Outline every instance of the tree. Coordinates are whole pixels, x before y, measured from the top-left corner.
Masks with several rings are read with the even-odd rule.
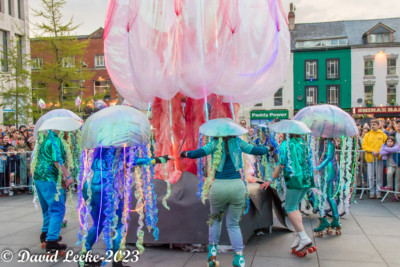
[[[8,119],[4,123],[19,125],[22,123],[27,123],[31,115],[32,109],[31,101],[30,74],[31,63],[29,55],[22,52],[22,36],[15,39],[11,39],[7,47],[3,47],[3,58],[1,63],[2,67],[2,74],[0,78],[2,90],[1,95],[2,100],[0,106],[4,109],[9,109],[14,111],[15,116],[4,116]]]
[[[56,87],[57,96],[53,96],[49,95],[49,97],[57,97],[61,109],[66,103],[68,106],[73,105],[73,100],[82,89],[81,84],[82,80],[90,79],[93,74],[86,71],[82,72],[83,55],[88,45],[88,41],[78,40],[72,33],[80,26],[73,24],[72,17],[65,24],[64,21],[62,10],[66,3],[66,0],[42,0],[42,10],[33,10],[35,16],[42,18],[42,22],[34,24],[40,35],[34,41],[40,41],[39,49],[46,57],[41,68],[34,72],[32,76],[33,82],[45,84],[48,91],[52,87]]]

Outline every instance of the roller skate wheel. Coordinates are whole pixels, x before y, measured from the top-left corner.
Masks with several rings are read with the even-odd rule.
[[[294,249],[292,249],[292,253],[295,254],[296,254],[296,250]]]
[[[46,243],[44,242],[42,243],[41,244],[41,248],[44,249],[46,248]]]
[[[331,229],[329,229],[325,232],[327,232],[327,234],[331,235],[333,232]]]
[[[66,255],[66,251],[59,251],[59,255],[60,257],[64,257]]]
[[[313,248],[308,248],[307,252],[308,250],[308,254],[309,252],[310,254],[314,252]]]
[[[314,246],[312,247],[314,252],[318,251],[316,250],[318,249]]]
[[[299,257],[303,257],[307,254],[304,252],[297,252],[297,256]]]
[[[340,231],[336,231],[336,235],[341,235],[341,231],[339,230]]]

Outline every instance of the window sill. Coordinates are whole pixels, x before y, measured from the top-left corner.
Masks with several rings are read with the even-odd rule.
[[[387,74],[386,79],[398,79],[399,77],[400,76],[396,75],[390,74],[392,75],[388,75]]]
[[[95,66],[94,69],[106,69],[106,66]]]
[[[315,82],[313,81],[318,81],[318,79],[305,79],[304,81]]]
[[[364,77],[362,78],[367,79],[375,79],[377,78],[373,75],[364,75]]]
[[[337,78],[326,78],[326,80],[340,80],[340,77],[335,77]]]

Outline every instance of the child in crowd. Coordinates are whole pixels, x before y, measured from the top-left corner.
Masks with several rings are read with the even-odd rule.
[[[9,176],[10,186],[11,188],[15,186],[15,179],[18,165],[18,161],[19,159],[14,146],[9,146],[7,150],[7,159],[8,157],[7,166]],[[13,193],[12,188],[9,193],[10,196],[13,196]]]
[[[389,136],[385,144],[381,147],[380,154],[382,155],[382,159],[387,161],[387,186],[386,186],[381,189],[391,191],[394,189],[393,182],[393,177],[396,172],[397,172],[396,179],[396,184],[395,182],[397,189],[399,186],[400,180],[400,176],[398,173],[400,169],[394,158],[400,150],[400,145],[396,144],[396,140],[393,136]],[[395,195],[396,200],[398,200],[398,196]]]
[[[1,145],[0,148],[0,188],[4,187],[6,186],[5,179],[5,175],[7,159],[6,155],[4,153],[4,149]],[[8,190],[6,189],[3,191],[1,188],[0,190],[0,197],[3,196],[8,193]]]

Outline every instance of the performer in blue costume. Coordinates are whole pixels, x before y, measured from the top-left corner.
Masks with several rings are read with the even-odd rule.
[[[240,172],[243,166],[241,153],[256,155],[263,155],[268,153],[268,148],[264,147],[256,147],[247,143],[235,136],[229,136],[216,138],[206,145],[197,150],[191,151],[185,151],[181,153],[181,157],[194,159],[204,157],[211,154],[213,155],[213,168],[216,172],[214,182],[211,178],[209,192],[210,206],[211,211],[209,225],[209,252],[207,262],[210,267],[219,265],[216,260],[217,252],[217,245],[219,241],[221,230],[222,217],[226,214],[226,225],[231,243],[235,252],[235,257],[233,262],[233,266],[238,267],[245,266],[245,261],[243,253],[243,241],[239,223],[240,218],[246,206],[247,192],[245,183],[241,180],[242,176]],[[208,189],[203,189],[203,196],[208,195]]]
[[[331,224],[327,219],[325,214],[324,207],[320,208],[320,214],[319,223],[318,227],[313,230],[317,236],[322,236],[325,229],[327,229],[328,233],[331,234],[331,228],[335,229],[337,235],[341,234],[341,225],[338,212],[337,204],[334,198],[334,193],[335,183],[338,179],[338,171],[339,165],[335,157],[335,146],[333,138],[322,139],[324,152],[323,151],[321,159],[322,161],[317,167],[317,171],[325,170],[325,176],[322,182],[327,183],[322,187],[326,188],[326,192],[327,193],[323,192],[323,197],[326,197],[328,203],[331,209],[333,218]]]
[[[88,232],[85,245],[87,252],[91,250],[93,245],[103,230],[106,217],[107,203],[106,198],[107,194],[105,186],[108,184],[106,179],[115,178],[107,176],[113,169],[118,168],[119,163],[124,161],[123,154],[115,148],[99,148],[94,151],[95,154],[91,169],[92,169],[93,176],[90,183],[86,180],[83,186],[82,193],[86,202],[90,199],[90,213],[94,223]],[[123,201],[119,201],[118,206],[115,212],[118,220],[113,238],[113,243],[112,248],[114,255],[119,251],[122,237],[122,231],[123,225],[121,220],[123,213],[124,205]],[[153,158],[135,158],[134,166],[162,163],[172,158],[168,156]],[[86,261],[83,266],[101,266],[101,261],[96,262],[90,261]],[[124,266],[122,261],[113,261],[112,266]],[[124,159],[129,163],[129,159],[128,157]],[[115,159],[112,161],[108,160],[110,159]]]
[[[67,245],[60,243],[60,232],[65,212],[65,188],[72,184],[73,181],[68,171],[64,166],[65,158],[65,152],[60,138],[57,133],[59,131],[51,131],[50,129],[38,149],[37,162],[33,177],[37,193],[42,210],[43,220],[42,232],[40,238],[41,242],[45,242],[46,251],[50,253],[55,253],[57,250],[62,251],[66,250]]]
[[[109,255],[112,251],[112,266],[125,266],[123,264],[127,232],[131,211],[139,214],[138,227],[136,231],[138,238],[136,245],[140,254],[144,251],[143,242],[144,233],[142,227],[153,231],[153,235],[157,241],[159,231],[157,225],[158,218],[157,197],[155,193],[153,184],[154,172],[152,165],[158,163],[163,163],[172,158],[165,156],[152,159],[148,156],[148,146],[150,139],[150,123],[146,116],[138,110],[125,106],[112,106],[101,110],[90,116],[86,122],[82,132],[82,146],[84,150],[81,157],[81,170],[78,187],[78,211],[80,223],[80,230],[78,234],[79,242],[82,246],[82,254],[86,254],[84,261],[79,262],[79,266],[101,266],[101,260],[89,256],[88,252],[97,241],[101,233]],[[135,209],[131,210],[132,188],[137,201]],[[92,217],[93,225],[89,227],[89,216]]]
[[[271,174],[269,170],[272,170],[278,161],[278,155],[279,147],[275,140],[275,135],[268,130],[265,125],[262,125],[255,127],[259,137],[254,141],[254,145],[258,147],[264,147],[268,148],[269,153],[262,157],[258,157],[255,165],[256,175],[259,179],[264,180],[270,176]]]

